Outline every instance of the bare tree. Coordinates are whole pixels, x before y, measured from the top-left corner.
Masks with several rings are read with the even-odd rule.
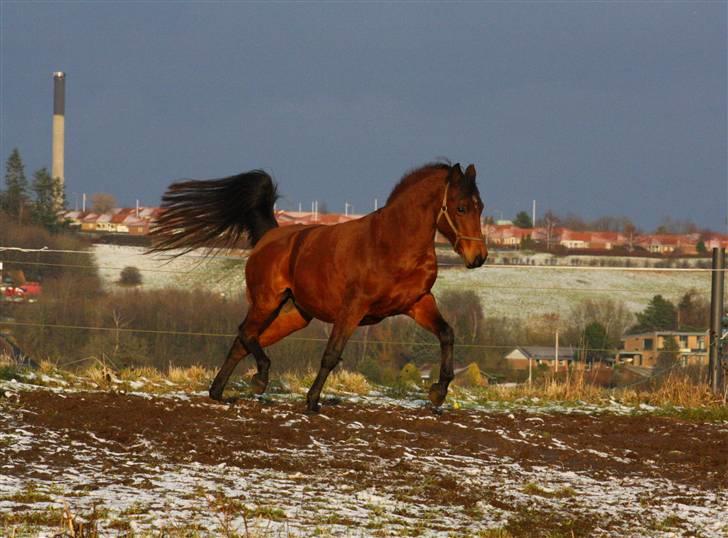
[[[98,213],[107,213],[113,209],[117,204],[116,198],[112,194],[106,193],[94,193],[91,197],[91,208],[93,212]]]

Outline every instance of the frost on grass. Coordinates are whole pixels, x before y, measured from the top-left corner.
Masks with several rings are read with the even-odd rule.
[[[437,294],[449,289],[469,289],[479,294],[487,316],[526,317],[554,312],[567,314],[572,306],[584,300],[601,297],[622,299],[632,312],[642,311],[654,294],[660,294],[675,302],[692,287],[708,295],[710,283],[709,274],[698,272],[623,271],[611,269],[592,269],[585,271],[556,269],[540,266],[515,268],[499,265],[472,270],[456,266],[443,266],[433,291]],[[143,255],[144,248],[108,245],[96,245],[93,252],[100,268],[99,273],[107,287],[113,287],[118,279],[119,268],[131,265],[138,267],[144,275],[144,288],[151,289],[170,287],[194,287],[234,296],[241,294],[245,284],[244,273],[245,257],[214,257],[204,258],[199,254],[188,254],[167,262],[164,258]],[[631,259],[631,263],[640,264],[644,261]]]
[[[470,407],[434,416],[419,402],[352,395],[314,417],[302,414],[302,399],[272,396],[267,400],[244,400],[234,406],[220,405],[194,393],[149,394],[41,388],[14,383],[15,398],[0,398],[0,515],[3,531],[51,532],[65,506],[105,535],[124,530],[142,534],[287,536],[334,535],[388,536],[395,535],[445,536],[500,532],[517,536],[547,533],[570,536],[663,536],[684,534],[723,536],[727,527],[724,508],[728,503],[724,460],[717,459],[728,447],[728,429],[724,423],[705,424],[656,418],[646,408],[641,416],[550,407]]]

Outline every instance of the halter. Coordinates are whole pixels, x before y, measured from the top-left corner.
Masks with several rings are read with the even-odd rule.
[[[481,237],[466,236],[461,233],[451,218],[448,213],[447,200],[447,196],[450,182],[448,180],[444,194],[441,208],[435,223],[439,223],[440,218],[444,215],[453,232],[454,232],[456,237],[453,247],[455,251],[460,240],[470,240],[474,241],[485,242],[485,238],[481,236]]]

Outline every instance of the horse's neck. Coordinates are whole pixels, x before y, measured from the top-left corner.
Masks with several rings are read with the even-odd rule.
[[[382,222],[385,228],[387,242],[398,244],[399,248],[410,250],[433,250],[437,217],[444,184],[440,181],[431,180],[419,185],[410,192],[405,192],[381,209]]]

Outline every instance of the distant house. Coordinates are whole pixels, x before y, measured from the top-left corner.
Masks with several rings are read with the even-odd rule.
[[[532,367],[545,365],[552,369],[556,369],[556,350],[554,346],[518,346],[504,356],[508,365],[515,370],[528,370],[530,361]],[[558,369],[564,369],[576,359],[576,351],[572,346],[558,348]]]
[[[603,250],[611,250],[619,246],[623,246],[629,243],[628,238],[623,234],[616,232],[590,232],[589,248]]]
[[[528,228],[522,228],[509,224],[505,225],[489,225],[484,228],[484,233],[487,243],[492,245],[515,248],[519,247],[523,239],[532,237],[532,229]]]
[[[657,363],[659,355],[664,349],[666,340],[672,338],[677,341],[679,348],[678,357],[683,365],[691,365],[708,364],[708,349],[709,339],[707,331],[703,332],[654,331],[645,333],[624,336],[620,350],[615,358],[617,363],[646,367],[654,367]]]
[[[61,221],[66,221],[70,227],[75,228],[81,228],[83,218],[86,214],[81,211],[68,211],[60,213]]]
[[[714,248],[724,248],[728,247],[728,236],[720,234],[714,233],[708,233],[701,236],[700,240],[702,240],[706,250],[710,251]]]
[[[563,229],[559,241],[560,245],[568,249],[586,249],[590,247],[592,232],[586,232],[574,231],[567,229]]]
[[[97,220],[101,215],[92,212],[85,215],[81,220],[81,231],[88,232],[92,232],[96,230],[96,224]]]
[[[696,234],[675,235],[671,234],[646,234],[638,237],[634,240],[635,245],[639,246],[652,253],[659,254],[670,254],[674,253],[693,254],[697,253],[697,244],[700,237]]]

